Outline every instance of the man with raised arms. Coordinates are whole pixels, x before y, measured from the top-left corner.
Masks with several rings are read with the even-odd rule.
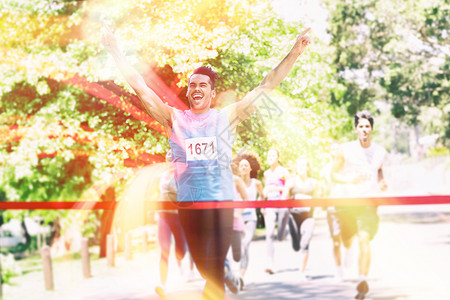
[[[170,142],[178,190],[177,201],[181,202],[202,201],[230,201],[234,199],[233,188],[233,177],[230,165],[232,157],[232,147],[236,125],[251,115],[257,109],[258,97],[273,90],[285,78],[297,59],[311,42],[308,34],[309,28],[297,37],[292,48],[280,64],[267,74],[258,87],[249,93],[241,100],[223,108],[219,111],[210,108],[212,100],[216,95],[215,86],[216,74],[210,67],[201,67],[195,70],[189,79],[187,95],[190,105],[190,110],[181,111],[164,103],[153,90],[148,87],[142,77],[128,62],[119,48],[117,40],[111,30],[105,25],[101,43],[112,56],[118,68],[140,99],[149,115],[165,127]],[[233,209],[179,209],[179,215],[193,259],[199,271],[206,280],[202,299],[224,299],[224,262],[231,240],[233,217]]]

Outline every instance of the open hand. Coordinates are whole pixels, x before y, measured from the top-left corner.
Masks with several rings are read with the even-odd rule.
[[[297,36],[295,43],[293,47],[293,51],[295,51],[300,55],[301,55],[309,44],[311,44],[311,40],[309,36],[307,34],[311,29],[309,26],[307,29],[303,31],[300,35]]]
[[[102,35],[101,42],[105,49],[109,51],[111,51],[114,49],[116,49],[118,44],[117,39],[114,34],[111,28],[108,24],[104,23],[104,25],[102,29]]]
[[[383,179],[379,181],[379,186],[381,191],[386,191],[387,189],[387,185],[384,179]]]

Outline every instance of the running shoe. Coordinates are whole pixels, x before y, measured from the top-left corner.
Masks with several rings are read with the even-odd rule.
[[[369,290],[369,288],[368,284],[366,280],[364,280],[358,283],[356,290],[357,288],[358,293],[355,297],[355,299],[365,299],[365,297]]]
[[[228,259],[225,259],[224,270],[225,275],[224,282],[227,287],[232,293],[236,294],[239,292],[240,288],[240,278],[235,276],[234,275],[231,271],[229,264]]]
[[[229,276],[231,275],[229,272],[225,278],[225,283],[228,288],[232,293],[237,294],[241,288],[241,283],[240,278],[238,278],[233,276]]]
[[[265,272],[271,275],[273,275],[275,273],[271,268],[267,268],[266,267]]]
[[[240,282],[240,289],[241,291],[244,290],[244,282],[242,277],[239,278]]]
[[[307,279],[306,275],[302,272],[300,272],[299,275],[299,280],[300,282],[304,282],[308,280]]]
[[[344,270],[342,266],[338,267],[337,266],[335,273],[332,278],[331,281],[334,282],[343,282],[344,280]]]

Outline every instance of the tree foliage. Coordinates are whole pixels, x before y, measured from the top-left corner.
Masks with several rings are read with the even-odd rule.
[[[449,5],[444,1],[396,1],[374,0],[357,0],[355,1],[327,1],[332,18],[328,29],[332,36],[331,44],[335,49],[334,65],[337,71],[336,75],[337,81],[345,87],[345,91],[340,95],[333,94],[332,101],[338,105],[346,105],[350,115],[364,108],[376,109],[370,104],[377,100],[386,101],[391,104],[392,116],[413,125],[419,124],[430,133],[438,133],[448,144],[449,90],[448,45],[449,41]],[[440,109],[439,126],[430,126],[425,122],[419,123],[429,107]]]
[[[269,167],[265,164],[266,152],[272,147],[279,149],[281,161],[290,168],[297,157],[302,156],[310,158],[317,173],[326,161],[327,146],[331,140],[340,136],[348,129],[345,125],[347,120],[342,109],[329,106],[330,91],[339,88],[332,75],[334,71],[330,66],[330,55],[328,46],[315,37],[312,31],[313,45],[300,58],[291,71],[276,91],[269,95],[266,103],[248,120],[237,127],[238,137],[235,146],[235,153],[250,150],[258,154],[265,168]],[[235,38],[218,50],[218,56],[208,61],[218,72],[221,76],[217,84],[219,94],[218,105],[223,106],[239,99],[259,84],[267,73],[281,61],[291,48],[295,39],[308,25],[300,22],[287,22],[273,12],[270,8],[265,7],[254,13],[255,18],[244,27]]]

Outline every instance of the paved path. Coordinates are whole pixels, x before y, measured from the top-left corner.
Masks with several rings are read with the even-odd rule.
[[[383,220],[378,233],[372,243],[373,261],[370,273],[370,292],[367,299],[388,300],[404,299],[439,300],[450,299],[450,206],[440,206],[434,211],[428,207],[425,213],[417,209],[408,211],[408,215],[397,215],[400,210],[382,208]],[[153,292],[158,279],[158,250],[152,250],[146,253],[135,253],[133,261],[127,261],[120,254],[116,259],[116,267],[112,268],[106,266],[106,259],[92,261],[93,278],[83,279],[80,260],[73,260],[60,263],[54,263],[55,291],[45,291],[42,272],[33,272],[13,279],[13,285],[4,285],[4,300],[28,299],[45,300],[64,299],[109,300],[155,300],[160,298]],[[297,278],[299,264],[298,253],[293,251],[288,240],[276,244],[276,258],[277,272],[273,276],[263,272],[266,251],[264,239],[257,240],[252,243],[249,269],[245,279],[245,290],[237,295],[227,293],[227,299],[262,299],[352,299],[355,295],[355,275],[347,274],[351,277],[343,282],[333,282],[333,262],[331,254],[331,243],[324,218],[319,218],[316,223],[316,229],[311,243],[309,264],[307,270],[309,280],[301,283]],[[199,299],[204,281],[199,278],[191,282],[187,282],[178,276],[175,264],[171,261],[169,289],[169,299]],[[356,271],[356,261],[354,267]]]

